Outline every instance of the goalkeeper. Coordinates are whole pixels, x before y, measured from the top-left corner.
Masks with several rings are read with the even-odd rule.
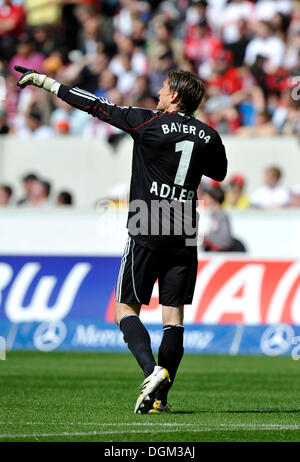
[[[219,182],[224,179],[227,171],[227,158],[220,136],[215,130],[193,116],[204,96],[204,88],[200,79],[187,71],[171,70],[158,94],[159,98],[156,112],[150,109],[118,106],[104,98],[98,97],[84,90],[64,85],[47,76],[16,65],[16,70],[23,74],[17,84],[21,89],[31,84],[49,91],[74,107],[87,112],[93,116],[123,130],[134,138],[129,211],[127,225],[129,235],[120,266],[116,287],[115,321],[123,333],[124,339],[142,369],[145,379],[134,409],[134,413],[160,413],[170,411],[167,402],[168,393],[173,383],[184,352],[183,343],[184,328],[183,324],[184,306],[192,303],[197,273],[197,190],[203,174]],[[162,307],[163,337],[159,348],[157,365],[152,352],[149,333],[139,317],[142,304],[149,305],[154,284],[158,279],[159,301]]]

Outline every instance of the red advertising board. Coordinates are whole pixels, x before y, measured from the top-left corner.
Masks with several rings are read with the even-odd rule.
[[[283,323],[300,324],[300,261],[294,260],[267,260],[235,259],[221,256],[199,260],[197,281],[192,305],[185,306],[185,324],[239,324],[254,325]],[[157,283],[154,288],[150,305],[142,307],[142,318],[144,322],[155,323],[160,323],[161,319]],[[113,293],[106,312],[106,321],[113,323],[114,295]]]

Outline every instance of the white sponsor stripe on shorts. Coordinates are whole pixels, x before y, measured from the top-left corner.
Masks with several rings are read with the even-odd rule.
[[[127,258],[130,249],[131,239],[129,235],[126,245],[120,267],[117,283],[116,294],[116,301],[120,302],[121,298],[122,290],[122,285],[124,272]]]
[[[132,262],[131,263],[131,269],[132,281],[134,293],[136,298],[139,304],[140,303],[141,303],[137,295],[135,284],[134,271],[134,249],[135,243],[133,240],[133,243],[131,253]]]

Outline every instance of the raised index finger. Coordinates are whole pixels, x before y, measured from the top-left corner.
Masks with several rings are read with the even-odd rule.
[[[21,66],[15,65],[14,68],[15,70],[24,74],[25,73],[31,70],[27,68]]]

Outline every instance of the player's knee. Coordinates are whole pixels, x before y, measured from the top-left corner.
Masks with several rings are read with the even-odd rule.
[[[114,320],[117,325],[120,326],[120,323],[123,317],[131,315],[135,316],[139,316],[141,305],[132,305],[116,302],[114,316]]]
[[[120,327],[120,323],[123,317],[131,313],[132,312],[128,311],[124,305],[117,302],[116,303],[114,315],[114,320],[117,326]]]
[[[182,305],[181,305],[177,307],[169,306],[163,306],[162,311],[163,325],[167,325],[171,326],[182,325],[184,316],[183,315],[184,306]]]
[[[121,325],[120,324],[120,318],[121,320],[120,312],[120,308],[118,303],[117,301],[115,305],[114,316],[114,321],[117,326]]]
[[[120,323],[120,316],[116,309],[115,308],[114,316],[114,320],[115,324],[119,327]]]

